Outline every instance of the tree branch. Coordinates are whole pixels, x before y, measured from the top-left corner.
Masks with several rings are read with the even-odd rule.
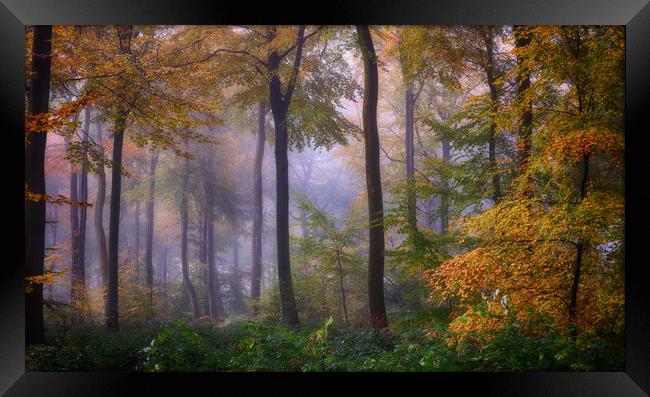
[[[298,36],[298,40],[296,46],[296,53],[293,66],[293,72],[288,84],[286,92],[283,97],[283,100],[285,104],[290,101],[294,90],[298,75],[299,71],[300,64],[302,56],[302,52],[305,40],[304,33],[306,25],[301,25],[299,29]]]

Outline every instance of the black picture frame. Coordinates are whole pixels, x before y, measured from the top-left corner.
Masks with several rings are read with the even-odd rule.
[[[4,152],[0,159],[6,183],[0,193],[0,213],[5,214],[3,229],[11,232],[3,240],[3,259],[0,272],[0,391],[8,396],[111,395],[151,394],[176,388],[188,391],[198,386],[208,387],[209,394],[226,393],[226,386],[236,387],[240,394],[252,394],[251,387],[260,386],[265,394],[288,394],[335,393],[343,391],[342,381],[353,381],[363,387],[363,393],[384,392],[402,393],[422,387],[427,394],[444,393],[465,394],[473,391],[476,395],[569,396],[646,396],[650,393],[650,281],[644,254],[645,230],[650,223],[647,206],[650,201],[645,160],[650,132],[646,119],[650,105],[650,7],[648,0],[491,0],[487,1],[455,0],[436,1],[342,0],[319,2],[306,0],[299,4],[272,2],[263,3],[198,0],[118,0],[0,0],[0,24],[2,56],[0,63],[0,90]],[[26,25],[43,24],[127,24],[333,24],[340,25],[360,23],[369,24],[605,24],[626,26],[626,260],[626,363],[624,372],[565,373],[436,373],[422,374],[370,373],[348,374],[272,374],[212,373],[190,374],[25,372],[24,335],[23,247],[20,242],[24,225],[24,176],[19,170],[24,144],[24,37]]]

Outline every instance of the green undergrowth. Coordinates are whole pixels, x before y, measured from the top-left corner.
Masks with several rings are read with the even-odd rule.
[[[443,311],[430,310],[406,313],[392,320],[390,332],[343,325],[330,318],[318,324],[304,324],[300,329],[291,329],[279,324],[265,321],[242,321],[220,326],[210,324],[194,325],[178,321],[146,327],[124,327],[119,333],[111,334],[100,328],[82,328],[51,336],[49,344],[31,347],[27,350],[26,361],[27,371],[178,371],[182,372],[215,371],[599,371],[620,371],[624,368],[623,345],[584,335],[574,339],[559,335],[534,338],[521,335],[513,326],[487,338],[474,338],[471,343],[450,346],[447,339],[447,319]]]

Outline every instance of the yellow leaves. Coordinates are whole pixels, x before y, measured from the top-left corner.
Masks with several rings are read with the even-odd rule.
[[[65,272],[47,272],[42,275],[38,275],[25,277],[25,284],[24,288],[26,293],[32,293],[37,286],[46,284],[50,284],[54,283],[56,278],[61,278],[65,277]]]

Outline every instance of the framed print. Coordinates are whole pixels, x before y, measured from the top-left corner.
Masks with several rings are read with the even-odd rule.
[[[218,393],[227,387],[249,395],[254,381],[265,392],[333,393],[347,389],[338,380],[361,384],[367,393],[402,391],[407,384],[437,394],[441,387],[463,394],[542,396],[551,395],[642,396],[650,394],[649,284],[644,256],[648,193],[645,161],[650,55],[650,7],[645,0],[607,2],[433,2],[341,1],[297,5],[190,2],[65,1],[61,2],[3,0],[1,11],[4,53],[0,85],[6,133],[4,212],[11,217],[2,282],[0,390],[8,396],[149,393],[198,385]]]

